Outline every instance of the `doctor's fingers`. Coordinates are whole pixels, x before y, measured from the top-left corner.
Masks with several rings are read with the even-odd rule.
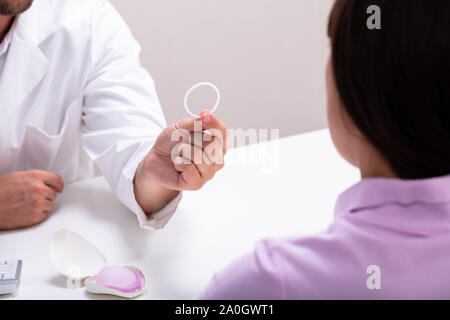
[[[221,122],[218,118],[211,114],[207,112],[201,113],[201,117],[203,125],[203,130],[207,130],[213,134],[221,143],[224,148],[224,153],[226,153],[227,139],[227,126]]]
[[[173,126],[177,130],[189,132],[202,131],[208,130],[209,131],[214,132],[218,139],[222,141],[224,146],[226,146],[227,127],[216,117],[208,112],[202,112],[201,116],[202,117],[198,119],[192,118],[183,119],[178,122]]]
[[[36,199],[31,203],[31,207],[34,213],[34,214],[39,216],[43,213],[47,213],[52,211],[53,209],[53,201],[41,198],[42,199]]]
[[[212,136],[210,140],[211,141],[205,141],[203,144],[203,150],[207,156],[211,164],[224,164],[225,149],[222,143],[216,136]]]
[[[202,164],[195,164],[195,165],[200,173],[201,178],[202,178],[204,183],[213,179],[217,171],[219,171],[223,166],[223,164],[210,164],[204,163]]]
[[[30,218],[30,226],[35,225],[41,222],[46,219],[48,215],[53,209],[53,202],[46,200],[48,201],[44,201],[35,209]]]
[[[53,173],[49,172],[46,172],[46,176],[44,178],[44,183],[53,188],[59,193],[63,192],[64,187],[64,183],[62,178],[60,175]]]
[[[56,191],[60,193],[63,192],[64,188],[64,182],[60,175],[55,173],[47,172],[47,176],[43,180],[45,184],[55,189]]]
[[[211,180],[214,176],[217,171],[221,170],[224,166],[224,157],[222,148],[219,142],[213,140],[213,141],[205,143],[206,146],[203,148],[198,147],[194,145],[184,144],[180,146],[180,150],[177,156],[174,160],[174,164],[194,164],[197,168],[200,175],[204,182]]]
[[[212,141],[204,142],[202,147],[192,144],[184,143],[177,146],[178,149],[173,149],[173,156],[178,157],[182,157],[188,161],[193,163],[197,165],[224,165],[224,156],[221,144],[216,140],[213,139]]]
[[[52,188],[57,192],[62,192],[64,188],[64,183],[62,177],[58,174],[50,172],[38,170],[33,170],[28,172],[32,177],[34,179],[40,180],[48,186]]]
[[[227,141],[227,127],[215,117],[208,113],[202,113],[202,119],[192,119],[194,118],[180,120],[177,124],[173,125],[174,127],[171,138],[172,141],[179,141],[182,136],[184,142],[188,141],[199,146],[202,141],[210,141],[212,137],[220,142],[223,148],[223,152],[226,153]],[[200,120],[205,118],[208,119],[206,123]]]
[[[223,164],[224,155],[225,153],[222,140],[218,139],[218,137],[206,131],[202,133],[191,133],[189,137],[185,138],[184,143],[180,143],[175,146],[176,149],[172,149],[172,154],[176,154],[182,156],[189,159],[193,159],[195,157],[189,157],[190,150],[196,150],[196,153],[201,152],[202,149],[207,155],[207,164]],[[202,159],[197,157],[196,159]]]
[[[213,163],[202,149],[197,147],[193,147],[191,155],[185,156],[179,156],[174,159],[174,166],[177,171],[182,172],[186,166],[188,167],[195,166],[199,174],[203,184],[212,179],[217,171],[219,171],[223,166],[223,161],[219,163]]]
[[[196,130],[201,131],[203,131],[203,125],[201,119],[190,118],[186,118],[179,121],[175,124],[173,125],[176,130],[191,132],[195,132]]]
[[[219,144],[222,150],[222,154],[226,154],[226,146],[224,146],[224,139],[221,134],[217,129],[212,129],[212,131],[208,130],[201,133],[202,134],[196,133],[191,133],[189,137],[187,139],[190,144],[200,147],[204,150],[208,148],[207,147],[213,143]]]
[[[44,194],[45,199],[52,201],[56,200],[57,194],[57,193],[55,189],[46,185],[45,186],[45,190],[43,196]]]
[[[178,164],[174,164],[176,171],[179,171],[177,185],[180,190],[199,190],[205,183],[201,177],[200,173],[195,165],[191,163],[182,163]]]
[[[203,149],[196,146],[193,146],[191,156],[191,163],[193,163],[196,167],[204,183],[210,180],[214,177],[216,170],[214,170],[213,165],[214,165],[211,158],[210,157]]]
[[[41,181],[37,181],[39,182],[32,182],[32,184],[28,190],[27,189],[27,193],[29,201],[37,200],[41,199],[45,199],[50,201],[54,201],[56,199],[57,193],[55,189],[47,185],[43,182]]]

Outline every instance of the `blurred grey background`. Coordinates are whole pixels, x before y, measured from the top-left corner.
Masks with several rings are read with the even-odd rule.
[[[184,95],[191,86],[202,81],[210,81],[218,86],[222,95],[222,102],[215,114],[231,128],[279,129],[282,137],[326,127],[326,102],[324,73],[329,50],[326,32],[328,15],[334,0],[110,0],[128,23],[142,47],[141,61],[155,79],[158,92],[168,123],[172,123],[187,116],[183,106]],[[212,89],[205,88],[196,90],[189,101],[195,113],[214,105],[215,95]]]

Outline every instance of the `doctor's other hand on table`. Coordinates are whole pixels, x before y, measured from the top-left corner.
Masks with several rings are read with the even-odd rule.
[[[0,121],[0,230],[29,227],[45,220],[58,194],[63,191],[64,184],[103,174],[120,201],[136,214],[141,227],[158,229],[163,227],[175,212],[183,190],[199,190],[223,165],[223,152],[212,159],[205,154],[204,148],[217,144],[223,150],[227,127],[208,111],[203,111],[198,119],[184,119],[171,126],[166,124],[152,79],[139,60],[140,48],[124,21],[107,0],[84,0],[80,1],[60,0],[0,0],[0,95],[2,99],[2,114]],[[194,129],[208,132],[209,140],[197,142],[182,137],[194,135]],[[178,146],[181,151],[175,156],[183,161],[173,162],[172,153]],[[191,155],[207,161],[194,162]],[[188,155],[182,150],[193,150]],[[174,141],[174,136],[184,139]],[[188,144],[192,149],[182,147]],[[214,131],[221,136],[216,138]]]

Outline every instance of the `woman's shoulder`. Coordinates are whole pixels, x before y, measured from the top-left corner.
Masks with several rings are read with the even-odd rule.
[[[358,233],[354,234],[351,230],[331,229],[325,232],[310,236],[278,240],[272,240],[263,242],[272,257],[272,261],[277,267],[278,275],[281,279],[285,299],[349,299],[361,296],[361,292],[367,291],[368,267],[372,265],[366,259],[367,253],[361,245]]]

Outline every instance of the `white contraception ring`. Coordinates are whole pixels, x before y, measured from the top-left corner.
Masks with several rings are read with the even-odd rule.
[[[191,116],[195,118],[199,118],[201,116],[194,113],[189,109],[188,100],[189,97],[194,90],[200,87],[206,86],[211,88],[215,90],[217,97],[216,103],[213,107],[210,112],[211,114],[215,112],[220,102],[221,98],[220,92],[217,87],[213,84],[209,82],[200,82],[189,89],[186,94],[184,100],[184,106],[187,113]]]

